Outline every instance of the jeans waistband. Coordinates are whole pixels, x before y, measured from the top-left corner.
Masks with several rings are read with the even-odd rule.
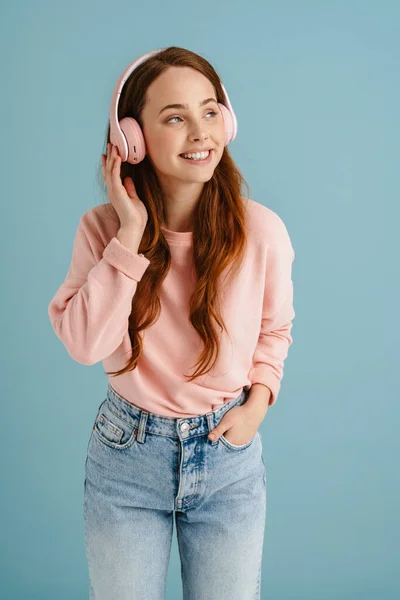
[[[232,399],[219,408],[202,415],[177,418],[164,416],[155,414],[140,408],[129,402],[121,396],[108,384],[106,401],[111,409],[116,415],[137,427],[140,439],[145,431],[151,433],[186,439],[190,437],[208,433],[217,425],[225,413],[235,406],[240,406],[247,400],[250,390],[243,389],[237,398]]]

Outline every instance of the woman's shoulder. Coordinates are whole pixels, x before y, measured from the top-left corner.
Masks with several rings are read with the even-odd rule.
[[[114,208],[111,203],[103,203],[94,206],[86,211],[82,216],[80,220],[80,225],[84,230],[87,237],[102,243],[104,247],[109,243],[110,239],[117,234],[119,227],[119,218]]]
[[[244,203],[246,207],[248,216],[249,228],[257,237],[261,236],[265,240],[271,241],[274,240],[279,241],[279,239],[287,238],[288,234],[286,226],[280,215],[275,211],[263,204],[249,198],[243,197]]]
[[[83,218],[88,221],[99,222],[113,222],[118,221],[118,216],[112,204],[108,202],[109,203],[103,203],[96,205],[85,212],[82,217]]]

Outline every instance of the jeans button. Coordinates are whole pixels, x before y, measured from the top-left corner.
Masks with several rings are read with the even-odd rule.
[[[185,423],[182,423],[180,427],[181,431],[187,431],[189,428],[189,423],[187,422],[183,422]]]

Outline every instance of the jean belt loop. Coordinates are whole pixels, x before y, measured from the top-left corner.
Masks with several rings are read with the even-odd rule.
[[[209,433],[213,429],[215,425],[214,421],[214,417],[212,412],[210,412],[206,414]],[[218,444],[218,440],[212,441],[211,439],[211,445],[215,445]]]
[[[140,443],[144,443],[145,439],[145,430],[148,417],[149,413],[148,412],[144,410],[140,410],[140,416],[138,432],[137,437],[137,441]]]

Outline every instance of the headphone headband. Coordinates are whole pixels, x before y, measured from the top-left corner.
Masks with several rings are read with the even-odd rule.
[[[127,67],[119,78],[114,89],[111,102],[110,113],[110,129],[122,131],[121,130],[118,123],[118,109],[119,99],[122,92],[122,89],[126,81],[135,68],[152,56],[157,54],[164,50],[164,48],[152,51],[151,51],[143,55],[134,61]]]

